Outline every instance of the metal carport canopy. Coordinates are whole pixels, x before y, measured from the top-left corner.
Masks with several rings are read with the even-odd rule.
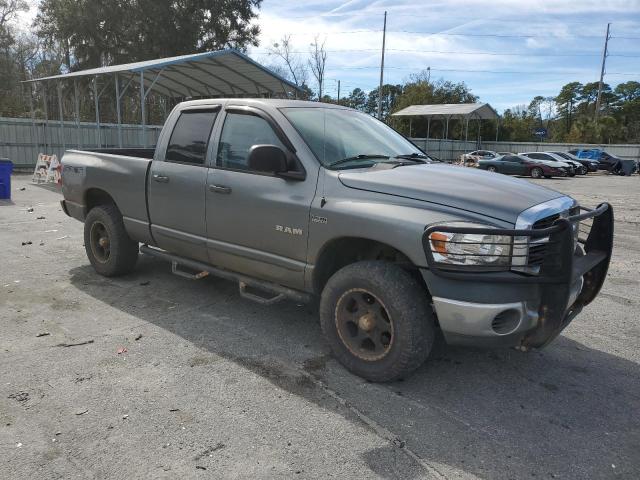
[[[499,117],[496,111],[488,103],[462,103],[458,104],[442,104],[412,105],[392,114],[395,117],[410,117],[409,137],[412,133],[411,117],[427,117],[427,138],[429,138],[430,132],[430,125],[431,119],[440,119],[445,121],[445,139],[448,139],[449,120],[456,117],[465,120],[465,142],[468,138],[468,127],[470,119],[483,120],[498,120],[496,123],[496,141],[498,137],[499,121]]]
[[[464,103],[460,104],[441,104],[419,105],[412,105],[392,114],[392,116],[417,116],[446,118],[449,117],[471,117],[483,120],[492,120],[498,118],[498,114],[489,104],[483,103]]]
[[[113,78],[118,129],[118,146],[123,146],[121,123],[121,101],[125,93],[132,84],[138,83],[140,91],[141,144],[147,146],[146,129],[146,100],[149,94],[153,92],[175,99],[199,97],[296,97],[301,89],[294,84],[234,49],[221,50],[97,68],[29,80],[23,83],[42,84],[45,110],[45,130],[48,123],[47,100],[47,84],[52,83],[57,84],[60,123],[63,130],[63,150],[64,148],[63,96],[62,85],[68,80],[73,81],[76,129],[80,130],[80,117],[77,79],[90,77],[93,91],[98,137],[98,147],[103,146],[100,130],[100,97],[110,83],[105,81],[98,89],[98,78]],[[35,127],[35,118],[31,99],[31,116]]]
[[[116,74],[133,79],[143,73],[145,88],[173,98],[219,96],[260,96],[264,95],[279,96],[295,95],[299,90],[297,86],[261,65],[237,50],[229,49],[217,51],[193,54],[97,68],[30,80],[30,82],[39,82]]]

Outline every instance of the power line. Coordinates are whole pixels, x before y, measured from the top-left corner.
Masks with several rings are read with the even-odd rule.
[[[540,75],[578,75],[582,72],[566,71],[504,71],[482,70],[460,69],[440,69],[431,67],[431,71],[450,72],[475,73],[506,74],[517,74]],[[378,69],[380,66],[362,66],[358,67],[339,67],[334,70],[353,70]],[[424,67],[392,67],[386,66],[385,69],[404,70],[419,70]],[[640,76],[640,72],[636,73],[624,72],[608,72],[607,75],[619,75]]]
[[[600,57],[601,53],[581,53],[575,52],[562,54],[548,53],[502,52],[463,51],[450,51],[434,50],[412,49],[399,49],[387,48],[385,52],[414,53],[424,53],[466,55],[501,56],[517,56],[528,57],[532,56],[539,57]],[[353,49],[325,50],[329,53],[355,53],[378,52],[381,50],[372,48],[373,49]],[[640,58],[640,55],[610,54],[610,56],[633,58]],[[273,53],[264,49],[253,53],[270,55]],[[298,54],[305,54],[309,52],[305,51],[292,51],[289,53]]]
[[[446,32],[428,31],[400,30],[387,30],[387,33],[416,34],[425,35],[433,35],[477,37],[510,38],[552,38],[556,39],[565,38],[601,38],[600,36],[594,35],[578,35],[574,34],[560,35],[552,36],[554,35],[518,34],[495,34]],[[363,29],[359,30],[343,31],[307,32],[298,32],[288,34],[293,36],[314,35],[335,35],[365,33],[378,33],[383,30],[378,29]],[[631,39],[640,37],[613,37],[616,38],[622,38]]]

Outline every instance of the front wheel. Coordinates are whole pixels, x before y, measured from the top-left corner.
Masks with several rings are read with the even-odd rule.
[[[531,177],[537,179],[542,178],[543,174],[543,173],[542,169],[538,167],[535,167],[531,169],[530,173]]]
[[[431,350],[435,335],[435,322],[426,291],[407,271],[392,263],[376,261],[363,261],[343,267],[329,279],[322,293],[320,303],[320,319],[323,332],[336,358],[350,371],[370,381],[381,382],[396,380],[409,374],[423,363]]]
[[[496,172],[497,170],[495,166],[488,166],[487,169],[490,172]]]
[[[134,268],[137,260],[139,249],[138,243],[132,240],[126,232],[121,214],[115,204],[97,206],[91,209],[85,220],[84,229],[84,240],[87,256],[97,273],[108,277],[122,275],[131,272]]]

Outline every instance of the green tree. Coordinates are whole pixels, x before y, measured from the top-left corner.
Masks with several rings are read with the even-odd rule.
[[[640,99],[640,82],[634,81],[627,81],[616,86],[615,91],[618,97],[621,102],[631,102]]]
[[[582,91],[583,85],[579,82],[571,82],[571,83],[564,85],[555,100],[558,112],[560,117],[564,122],[567,133],[571,130],[575,109],[582,95]]]
[[[366,105],[367,99],[365,92],[359,88],[354,88],[347,98],[347,105],[352,108],[359,110],[364,111]]]
[[[47,46],[59,45],[65,51],[65,63],[68,69],[81,69],[119,63],[131,62],[231,47],[243,50],[248,46],[258,44],[259,27],[253,21],[257,16],[256,11],[260,6],[262,0],[183,0],[179,2],[164,0],[42,0],[35,22],[36,30]]]
[[[383,84],[382,89],[382,119],[385,120],[392,110],[398,97],[402,94],[402,85]],[[364,111],[372,115],[377,117],[379,93],[380,89],[378,87],[369,92],[364,108]]]

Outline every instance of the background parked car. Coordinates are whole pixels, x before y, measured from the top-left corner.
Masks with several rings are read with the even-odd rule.
[[[594,172],[598,170],[599,161],[585,158],[582,159],[570,153],[566,152],[561,152],[553,151],[552,153],[562,158],[567,160],[571,160],[575,162],[578,162],[586,168],[588,172]]]
[[[557,166],[550,165],[546,162],[537,161],[521,155],[505,155],[490,159],[483,159],[478,162],[478,168],[489,171],[506,174],[531,176],[533,178],[549,178],[555,176],[567,176],[566,170]]]
[[[489,159],[497,157],[498,155],[495,151],[481,150],[477,150],[472,152],[466,153],[461,155],[460,159],[462,164],[466,166],[476,166],[478,161],[484,159]]]
[[[526,152],[519,154],[525,157],[563,170],[566,174],[566,176],[575,176],[575,170],[573,166],[563,161],[559,161],[558,158],[546,153],[542,152]]]
[[[599,162],[598,168],[601,170],[605,170],[611,173],[622,175],[629,175],[638,170],[637,162],[633,160],[627,160],[608,153],[603,150],[597,149],[573,149],[568,151],[582,159],[593,159]]]
[[[587,174],[588,168],[584,166],[581,162],[576,159],[574,160],[567,156],[559,154],[562,152],[543,152],[550,155],[558,161],[564,162],[569,164],[573,166],[576,174],[583,175]]]

